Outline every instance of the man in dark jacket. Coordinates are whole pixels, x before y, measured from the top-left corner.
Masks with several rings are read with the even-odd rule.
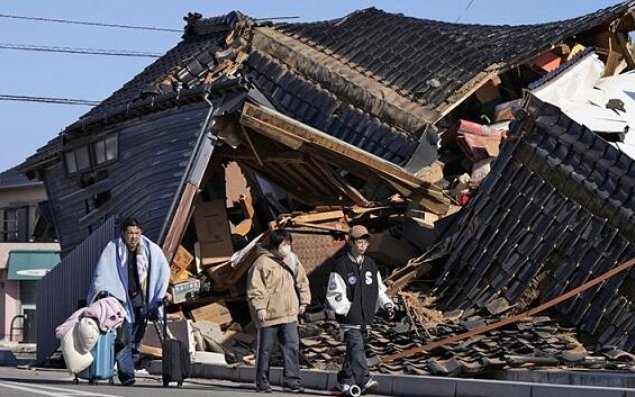
[[[386,293],[386,288],[381,279],[380,274],[374,261],[366,255],[371,235],[363,225],[356,225],[351,228],[348,238],[349,251],[338,259],[328,281],[327,300],[335,312],[346,347],[346,356],[342,370],[338,372],[339,390],[345,393],[355,384],[365,393],[376,388],[378,384],[369,373],[365,353],[366,332],[370,326],[377,311],[381,307],[385,311],[389,319],[394,319],[394,305]]]

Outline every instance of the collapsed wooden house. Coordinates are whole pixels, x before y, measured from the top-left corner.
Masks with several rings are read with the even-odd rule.
[[[510,109],[526,86],[574,55],[581,47],[594,46],[605,62],[607,75],[635,67],[628,33],[633,27],[631,1],[580,18],[534,26],[487,26],[444,23],[391,14],[371,8],[332,21],[276,25],[258,22],[238,12],[209,19],[190,13],[181,42],[32,156],[21,167],[21,172],[45,182],[55,227],[65,259],[41,284],[37,298],[45,317],[38,319],[38,361],[44,361],[57,347],[52,330],[83,300],[100,248],[115,235],[114,218],[133,215],[145,220],[145,235],[158,242],[174,265],[175,284],[194,258],[204,268],[188,269],[211,278],[210,295],[214,285],[228,289],[240,282],[241,258],[230,259],[234,253],[255,240],[282,214],[299,210],[341,211],[317,227],[327,234],[315,263],[320,264],[344,245],[337,240],[349,222],[364,221],[364,207],[388,217],[395,202],[410,210],[409,217],[422,221],[406,234],[418,248],[433,241],[413,241],[428,222],[425,216],[443,217],[457,208],[455,177],[463,173],[465,154],[472,163],[494,159],[512,114]],[[481,114],[502,125],[485,126],[486,138],[457,139],[469,129],[464,122],[481,122]],[[236,180],[236,164],[244,174],[243,188],[232,185]],[[73,290],[59,292],[59,283],[69,284],[73,278]]]

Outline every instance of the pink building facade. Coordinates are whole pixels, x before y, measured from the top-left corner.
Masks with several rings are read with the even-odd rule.
[[[59,259],[59,244],[55,241],[54,234],[44,216],[43,206],[45,205],[46,195],[43,184],[29,180],[12,169],[4,172],[0,173],[0,341],[29,342],[29,329],[33,329],[32,324],[36,319],[36,283]]]

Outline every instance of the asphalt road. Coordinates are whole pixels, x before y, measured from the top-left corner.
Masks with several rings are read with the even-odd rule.
[[[90,387],[86,381],[80,381],[80,385],[73,385],[73,379],[67,372],[55,370],[33,370],[19,369],[12,367],[0,367],[0,397],[31,397],[40,396],[63,397],[131,397],[135,396],[170,397],[178,396],[193,397],[253,396],[255,392],[253,384],[245,384],[203,379],[193,379],[186,381],[181,389],[174,386],[163,388],[160,378],[156,376],[138,377],[135,386],[125,387],[118,385],[110,386],[106,381]],[[291,396],[296,394],[283,393],[280,388],[274,387],[274,393],[267,396]],[[303,395],[331,395],[327,392],[308,391]]]

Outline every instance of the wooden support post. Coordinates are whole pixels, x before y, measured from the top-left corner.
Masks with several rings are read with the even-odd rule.
[[[172,224],[166,236],[162,249],[169,263],[171,262],[179,246],[186,227],[191,215],[192,209],[192,204],[198,190],[192,183],[187,182],[181,200],[174,216]]]
[[[244,135],[249,145],[252,150],[257,161],[260,166],[264,166],[264,164],[261,158],[252,141],[251,138],[243,125],[239,123],[239,127]]]
[[[623,54],[628,66],[631,70],[635,69],[635,55],[632,51],[632,45],[628,42],[626,34],[623,32],[616,32],[616,36],[617,40],[620,45]]]

